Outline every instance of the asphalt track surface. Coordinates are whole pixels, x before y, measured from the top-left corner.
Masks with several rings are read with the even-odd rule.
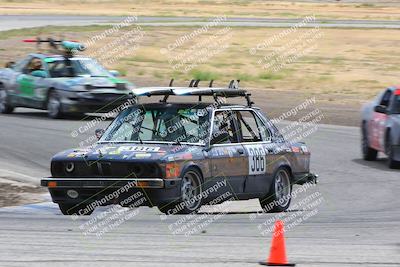
[[[44,195],[43,203],[0,209],[0,266],[238,266],[257,266],[258,260],[265,260],[269,252],[271,233],[263,232],[276,218],[277,214],[258,214],[260,207],[255,200],[225,203],[218,211],[206,206],[196,218],[213,218],[212,222],[190,236],[187,231],[175,231],[188,224],[185,216],[169,216],[165,219],[156,208],[141,208],[129,211],[134,213],[130,218],[111,230],[98,237],[93,234],[85,235],[84,223],[102,214],[105,209],[96,210],[92,216],[74,220],[69,216],[62,216],[55,205],[50,202],[48,195]],[[292,203],[292,209],[284,214],[285,218],[299,214],[313,214],[287,229],[286,235],[288,258],[299,266],[400,266],[400,201],[398,195],[400,184],[400,171],[388,169],[384,158],[374,162],[364,162],[360,155],[360,136],[358,127],[319,125],[318,130],[305,139],[312,153],[312,170],[320,175],[318,186],[299,194]],[[0,115],[0,170],[10,170],[6,176],[37,183],[42,176],[49,175],[48,166],[52,154],[63,149],[77,146],[90,135],[79,135],[74,139],[70,133],[89,121],[71,120],[51,120],[46,117],[46,113],[27,109],[18,109],[14,115]],[[319,196],[315,206],[299,205],[310,195]],[[117,212],[128,212],[121,208]],[[216,216],[222,211],[222,216]]]
[[[57,26],[82,26],[96,24],[111,24],[123,21],[127,17],[105,16],[81,16],[59,15],[0,15],[0,31],[25,28],[42,27],[50,25]],[[307,23],[304,27],[338,28],[375,28],[400,29],[400,21],[363,20],[331,20],[329,19],[319,20],[317,16],[316,21]],[[290,27],[297,23],[302,21],[302,19],[261,18],[228,18],[217,25],[219,26],[242,27]],[[138,17],[137,24],[148,26],[202,26],[208,23],[206,22],[214,18],[179,17]]]

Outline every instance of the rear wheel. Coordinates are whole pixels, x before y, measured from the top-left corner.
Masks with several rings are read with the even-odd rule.
[[[80,216],[84,215],[88,215],[92,214],[93,210],[86,210],[84,209],[88,206],[87,205],[77,204],[73,204],[59,203],[59,208],[63,215],[76,215]]]
[[[396,169],[400,168],[400,161],[396,161],[394,158],[394,151],[393,146],[391,140],[390,134],[389,132],[386,141],[386,153],[388,156],[388,162],[389,168]]]
[[[260,204],[265,212],[281,212],[285,211],[289,208],[291,200],[291,194],[292,190],[291,177],[289,170],[286,168],[280,168],[274,173],[273,183],[271,184],[269,193],[263,198],[259,199]]]
[[[368,134],[365,123],[362,126],[362,149],[363,159],[368,161],[372,161],[376,160],[378,152],[378,151],[374,149],[369,146]]]
[[[160,205],[158,207],[160,211],[168,215],[177,214],[188,214],[197,212],[200,208],[202,204],[202,200],[201,195],[202,192],[201,175],[196,169],[191,168],[184,173],[181,184],[181,193],[180,200],[177,202],[168,204]]]
[[[49,93],[47,104],[48,116],[53,119],[62,118],[63,114],[62,111],[62,107],[60,99],[56,91],[55,92],[54,90]]]
[[[3,84],[0,84],[0,113],[7,114],[12,113],[14,109],[14,107],[9,104],[8,95],[6,89],[5,89]]]

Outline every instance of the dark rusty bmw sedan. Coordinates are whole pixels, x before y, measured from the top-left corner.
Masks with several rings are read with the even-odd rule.
[[[41,184],[49,189],[53,201],[58,204],[64,215],[90,215],[96,207],[114,204],[125,206],[132,206],[128,199],[140,192],[146,199],[139,204],[152,207],[157,206],[161,212],[168,214],[186,214],[198,211],[201,206],[217,198],[219,203],[226,200],[220,196],[232,196],[228,199],[242,200],[258,198],[265,211],[270,212],[285,211],[290,206],[292,185],[316,181],[316,176],[309,171],[310,153],[304,143],[290,143],[285,140],[274,125],[260,109],[253,106],[248,93],[244,90],[236,88],[207,88],[159,87],[155,88],[137,88],[133,93],[137,96],[165,96],[162,101],[153,103],[132,105],[121,112],[103,133],[96,144],[88,148],[67,150],[54,156],[51,163],[51,177],[42,179]],[[195,103],[170,103],[167,98],[173,95],[183,96],[188,95],[198,97],[199,101]],[[247,105],[231,105],[222,100],[235,96],[245,97]],[[214,101],[210,103],[201,101],[203,96],[212,96]]]

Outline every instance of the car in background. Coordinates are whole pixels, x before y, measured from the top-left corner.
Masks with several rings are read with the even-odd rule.
[[[134,96],[164,96],[163,100],[142,104],[138,103],[123,110],[107,128],[97,143],[88,148],[66,150],[55,155],[51,162],[51,177],[42,179],[41,185],[47,187],[54,202],[58,204],[64,215],[87,215],[93,212],[94,207],[115,204],[130,206],[126,201],[141,192],[147,199],[140,204],[146,206],[157,206],[164,214],[186,214],[198,211],[201,205],[226,201],[222,196],[229,196],[229,200],[242,200],[258,198],[263,209],[268,212],[279,212],[287,210],[291,201],[292,185],[316,181],[316,175],[310,173],[310,152],[304,143],[290,143],[285,140],[278,130],[259,108],[253,106],[245,90],[230,88],[213,88],[152,87],[133,89]],[[175,103],[166,101],[170,95],[179,96],[199,96],[199,102],[181,102]],[[220,97],[246,96],[247,105],[236,105],[224,103]],[[208,103],[202,101],[202,97],[214,97],[215,102]]]
[[[372,101],[363,106],[362,111],[362,121],[361,125],[362,141],[362,150],[363,158],[368,161],[377,160],[378,152],[382,152],[388,156],[388,164],[390,168],[400,168],[400,89],[399,85],[394,87],[390,87],[382,92]]]
[[[123,103],[130,97],[130,90],[135,86],[127,81],[118,78],[118,73],[115,71],[108,71],[95,60],[91,58],[82,56],[75,56],[71,53],[51,55],[43,54],[30,54],[25,58],[17,63],[7,63],[5,68],[0,70],[0,113],[12,113],[15,108],[20,107],[32,108],[46,110],[51,118],[60,118],[69,114],[96,113],[102,113],[109,112]],[[61,42],[69,45],[74,44],[71,42]]]

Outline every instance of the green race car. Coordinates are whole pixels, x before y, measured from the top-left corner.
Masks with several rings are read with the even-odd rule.
[[[24,59],[15,64],[9,62],[4,69],[0,69],[0,113],[11,113],[17,107],[23,107],[47,110],[50,118],[59,118],[69,114],[80,114],[89,112],[94,113],[102,113],[109,112],[121,105],[130,98],[131,90],[134,86],[133,84],[121,79],[117,78],[119,72],[113,71],[108,71],[95,60],[89,57],[79,56],[70,57],[63,55],[30,54]]]

